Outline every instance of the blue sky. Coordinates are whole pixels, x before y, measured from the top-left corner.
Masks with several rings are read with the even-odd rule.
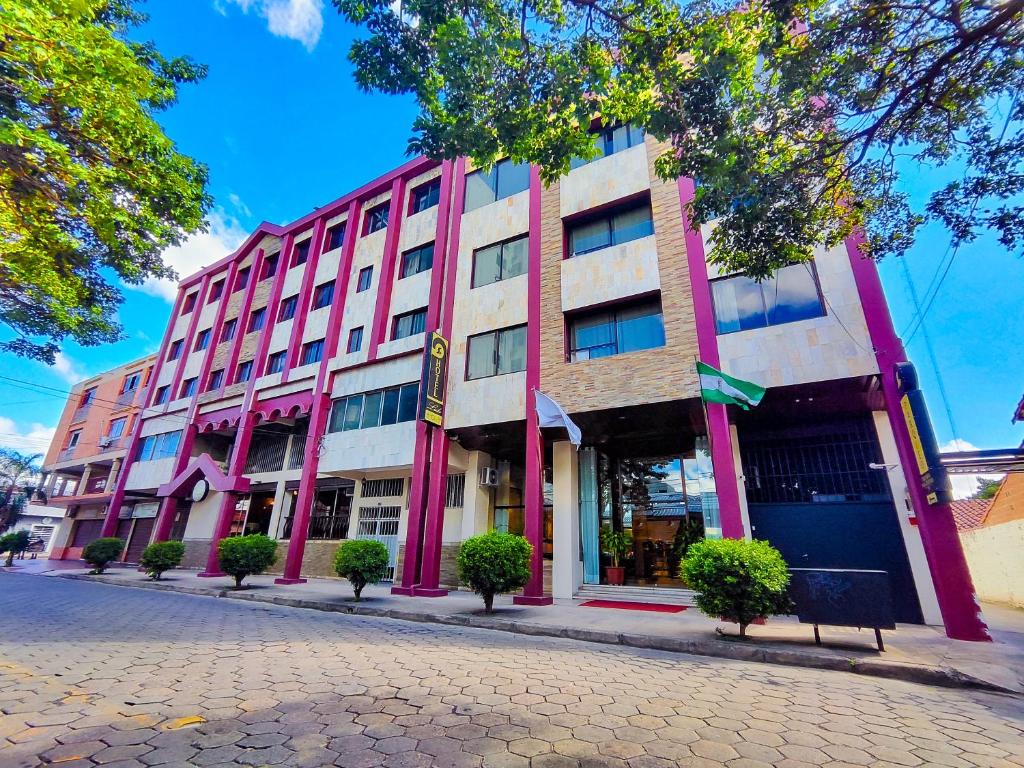
[[[184,275],[226,253],[263,219],[279,224],[299,217],[402,162],[415,109],[410,99],[359,93],[345,56],[355,31],[323,0],[184,0],[178,3],[150,2],[146,7],[152,18],[140,35],[154,40],[165,54],[188,54],[210,66],[206,81],[183,90],[178,104],[159,118],[182,151],[209,165],[215,208],[211,216],[211,231],[165,256]],[[927,317],[926,324],[952,406],[957,437],[981,448],[1017,445],[1024,439],[1024,425],[1010,425],[1011,412],[1024,392],[1024,316],[1020,298],[1024,284],[1024,259],[1008,254],[990,237],[961,248]],[[120,313],[127,339],[98,349],[68,344],[55,368],[0,355],[5,375],[64,391],[73,381],[157,349],[168,316],[173,286],[155,284],[128,290]],[[0,444],[43,451],[64,403],[62,394],[25,390],[0,380]],[[926,230],[905,263],[922,296],[947,248],[948,239],[940,228]],[[921,372],[941,442],[954,438],[919,331],[908,347]],[[906,329],[914,314],[902,265],[893,259],[880,267],[898,331]],[[953,172],[949,170],[912,169],[906,176],[908,189],[922,195]]]

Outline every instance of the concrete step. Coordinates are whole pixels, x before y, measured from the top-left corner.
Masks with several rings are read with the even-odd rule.
[[[667,587],[644,586],[581,585],[575,597],[582,600],[611,600],[627,602],[637,602],[658,603],[676,605],[693,606],[695,593],[691,590]]]

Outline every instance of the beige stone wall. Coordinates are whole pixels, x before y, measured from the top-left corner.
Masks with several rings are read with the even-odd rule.
[[[566,333],[562,303],[563,224],[560,217],[561,197],[560,183],[556,183],[542,191],[541,266],[541,390],[558,400],[568,411],[583,411],[696,397],[700,394],[693,360],[698,350],[678,191],[676,184],[657,181],[653,168],[655,159],[666,147],[648,138],[646,148],[653,219],[654,223],[666,340],[665,347],[575,363],[566,363]],[[616,163],[617,154],[594,163]]]
[[[303,561],[300,571],[302,577],[323,578],[337,578],[333,565],[335,554],[342,541],[334,540],[307,540],[304,551]],[[289,543],[289,540],[278,540],[277,545],[277,559],[275,565],[268,569],[268,573],[275,574],[281,574],[285,565]]]
[[[961,540],[971,573],[976,593],[981,600],[1006,604],[1024,609],[1024,520],[1019,519],[1001,524],[983,527],[961,533]]]
[[[211,544],[210,539],[184,539],[185,551],[180,568],[202,570],[206,568],[208,558]]]

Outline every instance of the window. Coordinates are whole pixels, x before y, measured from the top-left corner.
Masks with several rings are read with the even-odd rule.
[[[183,340],[179,339],[172,342],[170,348],[168,355],[168,360],[175,360],[180,357],[183,346]]]
[[[414,275],[427,270],[431,269],[433,261],[434,243],[429,244],[406,252],[402,255],[400,275],[400,279]]]
[[[526,163],[518,164],[506,159],[499,162],[486,171],[479,170],[467,175],[466,182],[464,213],[520,192],[529,188],[530,166]]]
[[[277,272],[279,261],[279,254],[274,254],[267,257],[264,262],[262,268],[261,281],[273,278]]]
[[[250,267],[245,267],[237,272],[233,292],[244,290],[248,284],[250,273]]]
[[[348,338],[346,350],[349,354],[360,350],[363,337],[363,327],[361,326],[351,329]]]
[[[397,315],[393,318],[392,333],[392,340],[404,338],[421,333],[425,332],[426,315],[427,311],[425,307],[414,311]]]
[[[445,495],[446,497],[445,508],[464,508],[465,484],[465,473],[459,474],[448,474],[446,478],[446,490]]]
[[[478,287],[525,274],[527,270],[528,260],[528,237],[524,235],[515,239],[483,248],[474,252],[472,280],[472,288]]]
[[[371,287],[373,271],[373,266],[368,266],[360,269],[358,276],[356,292],[362,292],[367,290]]]
[[[330,417],[329,432],[349,431],[399,423],[415,420],[418,407],[418,382],[353,395],[333,401]]]
[[[314,294],[313,307],[314,311],[329,306],[333,300],[335,281],[330,281],[317,287]]]
[[[168,402],[170,393],[170,385],[165,385],[157,388],[155,395],[155,404],[160,405]]]
[[[117,439],[123,435],[126,424],[126,418],[120,418],[110,422],[106,436],[112,439]]]
[[[260,308],[252,311],[250,314],[247,330],[249,333],[261,330],[264,326],[266,312],[265,308]]]
[[[385,202],[370,209],[366,212],[364,220],[363,233],[364,236],[386,228],[388,224],[390,202]]]
[[[282,300],[279,309],[278,322],[282,322],[293,318],[296,310],[298,297],[297,295],[293,295]]]
[[[195,395],[197,390],[198,380],[197,376],[184,380],[182,385],[180,397],[191,397]]]
[[[402,496],[404,493],[404,478],[386,478],[384,479],[365,479],[361,481],[361,498],[385,498]]]
[[[225,373],[224,369],[219,369],[212,372],[210,376],[207,388],[207,391],[219,390],[223,386]]]
[[[200,351],[208,348],[211,335],[211,329],[204,329],[199,334],[195,344],[194,351]]]
[[[135,391],[138,387],[141,379],[141,372],[136,372],[125,377],[121,392],[126,393]]]
[[[300,365],[307,365],[319,362],[322,357],[324,343],[324,339],[309,342],[303,345]]]
[[[327,231],[327,246],[326,250],[330,251],[339,248],[343,245],[346,226],[344,222],[330,227]]]
[[[649,201],[619,209],[595,219],[569,225],[569,244],[571,256],[576,256],[652,235],[654,231]]]
[[[220,342],[222,343],[233,340],[237,327],[237,319],[233,318],[225,322],[222,328]]]
[[[176,457],[180,440],[181,432],[177,431],[156,435],[151,435],[142,438],[139,450],[138,461],[144,461],[157,460]]]
[[[595,159],[599,159],[638,145],[643,144],[645,134],[642,128],[628,124],[603,129],[595,134],[595,144],[600,154]],[[574,157],[570,162],[570,168],[574,169],[582,166],[592,161]]]
[[[217,300],[223,295],[224,285],[225,281],[222,279],[213,283],[208,303],[211,303]]]
[[[570,360],[575,361],[585,360],[664,346],[665,338],[660,300],[656,300],[578,315],[570,320]]]
[[[279,373],[284,370],[286,358],[286,351],[280,351],[269,356],[267,367],[267,374]]]
[[[96,395],[96,388],[90,388],[92,389],[85,390],[80,398],[79,407],[87,406],[91,404],[94,400]]]
[[[772,277],[758,283],[744,275],[736,275],[717,279],[711,282],[717,332],[721,334],[775,325],[822,316],[825,312],[813,263],[803,263],[786,266],[776,271]]]
[[[197,292],[193,292],[185,297],[181,313],[183,315],[192,312],[195,307],[197,300]]]
[[[75,431],[70,434],[67,446],[67,448],[74,448],[78,443],[81,435],[81,431]]]
[[[425,211],[439,204],[441,184],[440,177],[413,189],[411,197],[410,210],[410,215]]]
[[[468,337],[466,380],[470,380],[526,370],[527,325],[513,327]]]
[[[251,377],[253,366],[253,361],[246,361],[239,364],[236,374],[236,383],[247,382]]]
[[[291,266],[296,267],[305,264],[308,260],[311,239],[308,239],[295,245],[293,251]]]

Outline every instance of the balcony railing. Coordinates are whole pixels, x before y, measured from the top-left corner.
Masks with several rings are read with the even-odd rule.
[[[287,449],[287,437],[283,436],[279,438],[265,438],[254,442],[248,455],[245,470],[245,474],[281,471],[284,465],[285,456]]]
[[[138,392],[137,388],[120,393],[116,399],[117,406],[122,407],[130,405],[134,402]]]
[[[89,402],[78,406],[73,414],[71,421],[73,423],[84,421],[87,417],[91,407],[91,402]]]
[[[74,457],[76,447],[68,447],[60,451],[58,455],[58,461],[64,461],[69,460]]]
[[[307,435],[293,435],[290,451],[288,458],[288,469],[301,469],[304,465],[304,457]]]

